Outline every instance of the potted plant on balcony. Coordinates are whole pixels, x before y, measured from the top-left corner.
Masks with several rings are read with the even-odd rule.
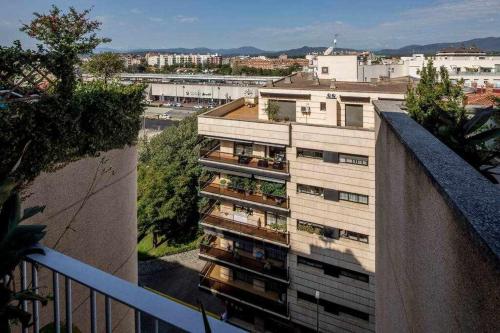
[[[260,190],[262,194],[264,200],[267,200],[267,196],[272,194],[274,190],[274,186],[273,183],[267,182],[262,182],[260,185]]]
[[[222,189],[226,189],[227,187],[227,180],[225,179],[221,179],[219,183]]]
[[[280,204],[284,202],[286,197],[286,188],[284,184],[277,184],[276,183],[275,188],[272,194],[276,197],[274,198],[277,203]]]
[[[249,178],[245,178],[242,182],[243,188],[245,192],[245,195],[248,196],[255,190],[256,186],[255,181]]]

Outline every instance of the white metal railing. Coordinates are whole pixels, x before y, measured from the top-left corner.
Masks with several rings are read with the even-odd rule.
[[[64,277],[65,291],[65,327],[72,327],[73,322],[72,313],[72,285],[73,281],[88,288],[90,299],[90,316],[89,320],[91,332],[97,333],[97,311],[96,302],[97,294],[102,294],[105,299],[105,332],[112,333],[112,315],[111,300],[117,301],[135,310],[135,332],[141,333],[141,316],[144,314],[153,317],[153,329],[155,333],[160,332],[160,322],[190,332],[206,332],[202,313],[154,293],[61,253],[46,247],[39,246],[45,250],[45,255],[37,254],[29,255],[27,260],[21,263],[21,287],[24,289],[28,287],[28,281],[27,266],[31,265],[31,285],[35,291],[38,286],[38,266],[42,266],[52,271],[53,310],[54,332],[61,333],[60,287],[59,289],[60,277]],[[207,316],[211,332],[245,332],[242,330],[229,324]],[[40,306],[39,301],[30,301],[32,306],[33,324],[33,332],[39,333],[40,328]],[[28,300],[22,304],[24,310],[28,310]],[[28,332],[28,328],[23,328],[23,332]]]

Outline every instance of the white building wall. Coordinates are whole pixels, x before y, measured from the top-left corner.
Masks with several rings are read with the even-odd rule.
[[[339,81],[350,81],[355,82],[358,78],[357,69],[358,71],[358,64],[357,55],[318,55],[317,60],[317,74],[319,79],[335,79]],[[324,68],[328,68],[328,73],[323,73]]]

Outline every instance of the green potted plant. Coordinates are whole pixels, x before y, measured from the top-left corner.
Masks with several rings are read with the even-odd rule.
[[[276,184],[276,185],[272,194],[275,196],[275,201],[280,204],[286,199],[286,188],[284,184]]]
[[[221,188],[226,189],[227,187],[227,180],[223,178],[222,178],[219,183],[221,187]]]
[[[255,190],[256,186],[255,182],[253,179],[249,178],[245,178],[242,182],[243,188],[245,192],[245,195],[248,196]]]
[[[267,196],[272,194],[274,190],[274,186],[273,183],[267,182],[261,182],[260,186],[260,190],[265,201],[266,199],[267,201]]]

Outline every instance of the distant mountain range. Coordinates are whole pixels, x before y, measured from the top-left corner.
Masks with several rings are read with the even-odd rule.
[[[98,48],[96,52],[123,52],[141,54],[149,52],[172,53],[217,53],[224,56],[228,56],[247,55],[254,56],[258,55],[275,56],[282,54],[286,54],[291,57],[299,57],[314,52],[321,53],[325,51],[327,47],[313,47],[305,46],[293,49],[277,51],[267,51],[251,46],[243,46],[243,47],[224,49],[213,49],[204,47],[196,48],[175,48],[153,49],[137,49],[125,51],[108,48]],[[374,53],[384,55],[410,55],[414,53],[434,54],[443,48],[462,45],[469,46],[474,45],[487,52],[500,52],[500,37],[489,37],[485,38],[480,38],[459,42],[454,42],[440,43],[421,45],[410,45],[397,49],[390,49],[376,50]],[[355,49],[337,48],[336,51],[360,51]]]
[[[440,50],[449,47],[458,47],[463,45],[468,47],[475,46],[486,52],[500,52],[500,37],[489,37],[485,38],[480,38],[459,42],[437,43],[433,44],[419,45],[410,45],[397,49],[385,49],[376,51],[377,54],[392,55],[410,55],[414,53],[434,54]]]

